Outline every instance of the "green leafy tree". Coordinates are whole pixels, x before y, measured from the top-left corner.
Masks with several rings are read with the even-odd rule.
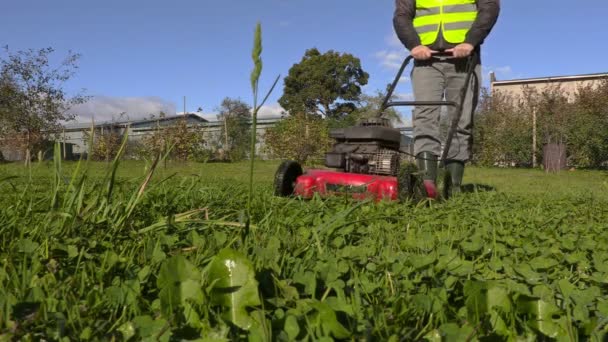
[[[108,162],[114,159],[114,158],[119,152],[122,142],[124,131],[124,126],[119,123],[127,116],[126,112],[121,112],[117,117],[113,119],[111,123],[101,125],[95,128],[93,132],[89,130],[83,132],[83,136],[85,144],[90,144],[89,150],[90,158],[97,161],[104,161]]]
[[[5,138],[10,136],[10,141],[20,141],[20,147],[25,153],[27,163],[33,149],[42,144],[44,140],[60,132],[60,122],[72,120],[75,116],[68,111],[72,106],[85,102],[88,98],[81,94],[70,97],[63,88],[64,84],[74,76],[80,55],[69,52],[65,59],[55,66],[50,61],[54,50],[50,48],[12,52],[6,46],[4,58],[0,60],[0,90],[2,97],[0,104],[0,126],[2,126],[0,133]]]
[[[567,118],[568,122],[568,149],[570,156],[570,161],[574,166],[595,168],[606,167],[608,160],[608,80],[605,80],[595,87],[590,85],[582,87],[575,93],[574,105],[572,110]]]
[[[286,110],[291,113],[300,113],[317,114],[329,118],[340,118],[354,111],[361,95],[361,87],[367,84],[369,75],[363,70],[359,59],[348,53],[339,53],[331,50],[322,54],[315,48],[306,51],[305,55],[299,63],[292,66],[284,80],[284,93],[278,102]]]
[[[498,92],[492,95],[485,89],[483,89],[476,120],[477,122],[475,132],[474,157],[475,161],[483,165],[490,166],[499,165],[503,166],[526,165],[532,161],[532,126],[530,115],[533,105],[530,98],[526,100],[515,101],[512,96]]]
[[[376,117],[379,115],[384,118],[388,119],[393,125],[402,123],[400,114],[393,108],[388,108],[380,113],[380,109],[385,98],[385,94],[378,90],[374,95],[366,94],[362,94],[356,108],[350,113],[342,118],[332,120],[331,127],[345,127],[354,125],[363,120]]]
[[[292,159],[304,164],[312,158],[322,158],[324,153],[331,145],[331,140],[329,137],[329,122],[318,116],[312,116],[301,113],[299,114],[293,114],[280,121],[274,126],[268,129],[265,134],[265,146],[269,153],[275,157],[283,159]]]
[[[169,159],[181,161],[187,161],[191,160],[202,161],[209,159],[209,152],[204,146],[202,127],[195,125],[189,125],[185,117],[176,120],[171,126],[161,126],[160,122],[157,123],[156,128],[151,134],[144,137],[139,149],[138,154],[143,157],[152,159],[159,155],[165,155]],[[162,111],[159,117],[163,118],[165,115]]]
[[[250,124],[251,118],[251,107],[246,103],[238,99],[233,99],[228,97],[223,100],[219,109],[218,119],[221,123],[221,134],[218,142],[223,154],[220,159],[235,161],[243,160],[247,155],[248,150],[250,146],[250,140],[251,128]]]
[[[108,126],[103,129],[98,129],[93,138],[93,143],[90,150],[92,160],[109,162],[116,156],[120,148],[122,140],[121,129],[117,127]],[[88,141],[90,138],[88,132],[85,132],[84,136]]]

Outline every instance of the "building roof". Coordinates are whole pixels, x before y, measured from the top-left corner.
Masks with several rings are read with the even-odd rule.
[[[148,118],[136,120],[114,121],[94,122],[95,127],[123,127],[133,125],[138,125],[148,123],[152,123],[172,121],[185,117],[203,123],[209,122],[205,118],[193,113],[188,113],[185,115],[181,114],[175,115],[171,115],[163,117]],[[63,127],[68,130],[79,130],[84,129],[91,128],[91,123],[85,123],[79,122],[77,123],[66,123]]]
[[[492,86],[525,84],[559,82],[578,81],[599,79],[608,78],[608,73],[594,73],[592,74],[587,74],[564,76],[557,76],[547,77],[531,78],[519,79],[500,81],[491,81]]]

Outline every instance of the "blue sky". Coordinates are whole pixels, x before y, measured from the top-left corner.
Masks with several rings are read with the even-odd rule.
[[[133,119],[163,109],[169,112],[182,111],[182,97],[187,96],[187,111],[194,111],[200,106],[210,119],[224,97],[240,98],[251,103],[249,80],[253,31],[257,20],[263,24],[264,66],[260,87],[266,90],[277,75],[287,75],[289,68],[300,60],[306,49],[316,47],[323,52],[330,49],[353,54],[361,59],[363,67],[371,76],[365,91],[370,93],[383,88],[394,77],[395,66],[406,53],[394,36],[392,24],[394,0],[180,0],[166,1],[116,0],[94,1],[72,0],[5,0],[0,13],[0,46],[8,45],[12,51],[31,48],[54,47],[59,58],[69,50],[83,54],[77,75],[65,86],[72,93],[84,87],[94,98],[85,106],[79,108],[80,117],[86,120],[95,114],[96,120],[107,119],[125,110]],[[605,28],[608,0],[569,1],[565,0],[502,0],[502,12],[498,23],[483,49],[484,75],[494,69],[499,79],[608,72]],[[282,95],[282,81],[269,100],[265,115],[278,114],[277,99]],[[411,91],[408,83],[404,81],[397,92],[406,95]]]

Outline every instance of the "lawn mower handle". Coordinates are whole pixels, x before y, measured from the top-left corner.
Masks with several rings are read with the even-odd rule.
[[[413,57],[412,55],[408,55],[405,59],[387,93],[378,113],[378,118],[382,115],[384,110],[391,107],[404,106],[449,106],[458,107],[462,105],[453,101],[390,101],[391,98],[407,65],[412,61]],[[467,85],[470,81],[470,76],[474,68],[470,67],[473,65],[478,54],[474,53],[468,57],[467,68]],[[456,58],[451,53],[443,52],[434,53],[431,58],[443,60]]]
[[[377,115],[380,118],[385,110],[390,107],[401,106],[453,106],[457,108],[457,115],[454,116],[448,133],[442,155],[440,161],[444,165],[448,155],[454,135],[458,129],[458,125],[463,113],[463,107],[469,85],[473,74],[479,61],[479,55],[476,51],[467,57],[466,73],[467,73],[464,85],[461,89],[460,94],[460,102],[448,101],[389,101],[405,69],[414,57],[411,55],[407,56],[401,66],[394,81],[390,86],[382,105]],[[431,58],[436,58],[442,60],[454,58],[451,53],[442,52],[433,54]]]

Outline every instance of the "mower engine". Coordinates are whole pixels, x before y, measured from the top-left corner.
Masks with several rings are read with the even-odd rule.
[[[401,134],[399,130],[392,127],[387,119],[375,118],[363,121],[356,126],[332,130],[329,135],[336,141],[331,150],[325,155],[325,166],[334,170],[322,169],[311,169],[304,172],[300,164],[294,161],[284,161],[279,167],[275,175],[275,194],[282,196],[296,195],[305,198],[311,198],[316,194],[323,196],[335,194],[347,194],[357,199],[374,198],[378,200],[396,200],[401,196],[399,191],[406,195],[410,188],[408,175],[406,179],[401,176],[399,161],[400,157]]]
[[[332,130],[329,135],[336,141],[332,148],[325,156],[325,165],[330,168],[338,169],[343,172],[350,173],[396,176],[399,169],[401,135],[399,130],[391,127],[389,121],[383,118],[374,118],[363,121],[357,126]]]

